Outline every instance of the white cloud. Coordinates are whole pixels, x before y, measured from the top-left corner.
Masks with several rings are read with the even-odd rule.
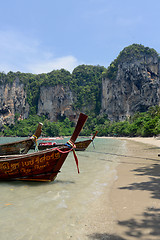
[[[30,71],[31,72],[37,74],[42,73],[46,73],[50,72],[55,69],[61,69],[63,68],[71,72],[78,64],[78,62],[76,58],[72,56],[64,56],[66,57],[56,58],[49,61],[39,62],[38,62],[34,64],[31,64],[27,66]]]
[[[55,69],[59,69],[63,68],[67,70],[72,71],[78,64],[77,59],[73,56],[63,56],[56,59],[53,53],[45,49],[40,42],[36,40],[23,35],[19,32],[7,31],[0,31],[0,71],[8,72],[11,71],[15,72],[17,71],[34,73],[36,74],[49,72]]]

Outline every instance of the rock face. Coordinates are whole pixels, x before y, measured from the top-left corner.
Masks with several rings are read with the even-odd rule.
[[[68,117],[72,121],[76,121],[78,117],[78,112],[74,111],[73,108],[74,101],[73,100],[73,95],[69,87],[65,87],[61,85],[58,85],[54,87],[45,87],[43,85],[40,89],[40,95],[38,103],[38,110],[37,115],[46,115],[50,121],[56,121],[61,118]],[[15,114],[21,115],[21,118],[24,119],[29,116],[29,105],[27,102],[27,94],[22,83],[20,83],[18,77],[13,83],[9,83],[0,85],[0,129],[6,124],[10,125],[14,124]]]
[[[40,90],[40,96],[38,104],[38,115],[46,115],[50,121],[56,121],[61,117],[68,117],[71,121],[75,121],[76,117],[77,119],[77,114],[73,109],[73,95],[69,87],[65,87],[61,85],[59,85],[52,87],[48,87],[42,86]]]
[[[132,115],[138,111],[142,112],[147,110],[151,106],[155,105],[159,105],[160,101],[160,77],[159,79],[160,67],[158,57],[156,54],[153,56],[142,54],[138,61],[135,57],[130,61],[119,61],[118,66],[117,74],[115,79],[103,78],[102,81],[102,113],[107,114],[110,120],[123,120]]]
[[[23,84],[19,83],[19,79],[18,78],[12,83],[14,84],[9,83],[0,85],[0,127],[1,127],[5,124],[10,124],[8,125],[14,124],[14,121],[15,113],[17,113],[21,114],[22,118],[27,118],[29,114],[29,106],[26,100],[26,93],[25,93]]]
[[[160,64],[159,57],[155,50],[143,47],[138,45],[134,45],[129,48],[131,52],[125,51],[118,56],[117,60],[113,62],[111,70],[106,72],[102,80],[102,88],[101,111],[102,114],[107,114],[110,120],[123,120],[137,112],[147,111],[147,109],[151,106],[160,104]],[[43,75],[39,75],[36,81],[39,81],[35,93],[36,103],[38,98],[37,115],[46,115],[50,121],[56,121],[59,119],[67,117],[72,121],[76,121],[80,112],[74,110],[74,105],[76,102],[76,97],[66,84],[67,80],[64,86],[58,82],[56,86],[48,86],[48,80],[44,80],[49,78],[45,76],[43,80],[42,82]],[[13,79],[8,78],[6,81],[1,74],[0,85],[0,128],[5,124],[14,124],[15,114],[19,114],[23,119],[28,117],[30,108],[27,102],[27,90],[24,90],[24,83],[26,88],[32,87],[33,80],[33,76],[28,75],[24,76],[13,74],[11,76],[15,75],[13,83],[7,83]],[[81,109],[85,112],[94,110],[92,103],[88,104],[84,104],[85,100],[83,96],[83,102]],[[81,74],[81,70],[77,72],[81,78],[77,77],[79,81],[85,81],[86,77],[90,78],[90,75]],[[81,92],[85,86],[80,84],[81,88],[79,88]],[[98,112],[100,107],[100,100],[98,103]],[[34,93],[34,89],[28,93],[30,94]],[[21,76],[20,83],[18,76]],[[52,83],[54,83],[52,78]]]

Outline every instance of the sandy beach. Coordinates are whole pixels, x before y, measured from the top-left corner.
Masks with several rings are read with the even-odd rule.
[[[81,224],[81,229],[83,233],[83,238],[76,238],[79,239],[104,240],[133,240],[137,239],[146,240],[160,240],[160,167],[159,163],[160,159],[158,155],[160,152],[160,141],[156,138],[117,138],[126,144],[126,152],[118,156],[119,163],[117,169],[117,179],[111,180],[110,184],[106,188],[104,194],[101,195],[99,199],[92,203]]]

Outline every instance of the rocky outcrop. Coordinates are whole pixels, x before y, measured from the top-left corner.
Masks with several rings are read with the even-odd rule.
[[[76,121],[78,117],[78,112],[73,110],[74,101],[73,100],[73,95],[69,87],[65,87],[61,85],[58,85],[53,87],[45,86],[40,87],[40,94],[38,102],[38,108],[37,115],[45,115],[51,121],[57,121],[58,119],[68,117],[72,121]],[[12,83],[8,83],[0,85],[0,128],[7,124],[8,125],[14,124],[15,114],[21,115],[21,119],[26,119],[29,115],[29,105],[27,102],[27,94],[22,83],[20,83],[18,78]]]
[[[50,87],[42,86],[40,90],[40,97],[38,103],[38,115],[46,115],[50,121],[56,121],[62,117],[62,118],[65,117],[69,118],[71,121],[75,121],[76,118],[77,120],[77,115],[76,111],[73,110],[73,103],[74,103],[73,99],[73,95],[71,91],[68,86],[65,87],[61,85],[56,85],[58,86]]]
[[[27,88],[28,90],[28,100],[31,106],[31,112],[37,113],[39,116],[44,115],[51,121],[55,121],[66,117],[73,121],[77,120],[79,113],[77,109],[74,109],[74,105],[86,114],[86,112],[95,113],[95,107],[98,115],[99,114],[100,104],[100,93],[101,89],[100,82],[101,70],[96,76],[96,71],[89,71],[90,67],[85,69],[83,65],[81,68],[77,68],[72,76],[65,77],[66,72],[61,75],[61,72],[57,72],[50,74],[33,76],[32,74],[22,74],[18,73],[2,74],[0,76],[0,128],[5,124],[14,124],[15,115],[21,115],[21,119],[28,118],[30,107],[27,101]],[[137,44],[135,44],[121,52],[117,58],[103,74],[102,83],[101,114],[107,114],[110,120],[123,120],[137,112],[146,111],[150,106],[159,105],[160,103],[160,66],[159,57],[156,51]],[[98,81],[99,91],[96,92],[97,96],[94,95],[95,87],[93,88],[92,87],[94,77]],[[73,93],[67,84],[72,84],[72,90],[77,90]],[[93,89],[93,93],[92,99],[88,99],[92,90]],[[79,97],[74,96],[79,93],[78,90],[80,91]],[[89,84],[85,85],[86,78]],[[58,81],[60,76],[62,81]],[[82,92],[85,88],[85,94]],[[78,103],[75,100],[80,99]]]
[[[134,57],[129,61],[123,59],[118,63],[116,76],[113,80],[106,77],[102,79],[102,113],[107,114],[110,120],[123,120],[132,115],[138,111],[142,112],[147,110],[151,106],[155,105],[159,105],[160,101],[160,78],[159,80],[160,67],[159,60],[157,54],[148,55],[142,53],[138,59]]]
[[[14,124],[15,113],[21,114],[22,118],[27,118],[29,114],[29,106],[26,100],[27,96],[26,97],[26,93],[24,90],[24,86],[21,82],[20,84],[18,77],[13,83],[14,84],[10,83],[0,85],[0,127],[1,127],[5,124],[10,124],[8,125]]]

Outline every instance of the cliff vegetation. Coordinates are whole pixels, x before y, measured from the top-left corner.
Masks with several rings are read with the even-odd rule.
[[[80,135],[84,136],[88,136],[94,133],[98,129],[98,136],[126,136],[133,137],[137,136],[146,137],[156,136],[160,134],[160,106],[153,106],[146,112],[141,112],[143,113],[138,112],[128,119],[124,121],[113,122],[108,120],[107,116],[101,116],[93,117],[89,116],[87,121]],[[33,115],[28,118],[21,121],[16,120],[15,124],[10,126],[5,125],[3,131],[0,132],[0,136],[20,136],[24,137],[33,134],[36,129],[38,121],[43,123],[42,134],[44,136],[69,136],[73,133],[74,129],[74,123],[67,118],[66,117],[63,121],[51,122],[43,116],[43,117]]]
[[[49,73],[36,75],[36,74],[16,72],[9,72],[7,75],[3,72],[0,73],[0,86],[7,84],[11,86],[14,82],[18,82],[24,85],[27,96],[26,100],[29,105],[29,116],[23,120],[18,120],[20,114],[15,111],[14,124],[5,124],[1,130],[0,134],[6,136],[27,136],[32,134],[36,128],[38,121],[43,122],[43,136],[71,135],[74,128],[74,123],[70,121],[67,117],[61,117],[55,122],[50,122],[46,115],[37,116],[38,106],[38,102],[40,98],[40,92],[43,87],[53,87],[58,85],[67,86],[73,94],[74,103],[73,104],[73,110],[76,112],[83,112],[89,115],[89,117],[81,135],[89,135],[93,133],[97,130],[99,131],[99,136],[151,136],[160,134],[160,109],[157,104],[158,100],[158,89],[159,73],[156,64],[153,69],[150,63],[145,66],[145,62],[150,58],[155,57],[159,60],[159,55],[155,50],[144,46],[140,44],[134,44],[123,49],[115,60],[110,65],[107,69],[103,66],[81,65],[75,68],[72,73],[64,69],[58,70],[54,70]],[[130,111],[135,113],[129,116],[125,115],[123,121],[109,120],[108,116],[107,109],[112,110],[117,105],[120,109],[124,107],[123,101],[129,102],[129,98],[131,95],[128,89],[137,94],[132,96],[133,99],[137,98],[141,105],[138,109],[142,109],[142,111]],[[110,99],[106,100],[111,107],[106,107],[106,112],[102,112],[102,100],[103,96],[102,79],[108,79],[114,83],[113,86],[105,84],[110,88],[105,90],[109,92]],[[145,107],[142,100],[139,101],[138,96],[142,93],[142,97],[148,99],[147,91],[152,91],[153,98]],[[121,82],[122,73],[123,73],[127,80],[128,87],[126,87],[124,82]],[[143,85],[149,87],[144,91]],[[136,61],[140,61],[142,64],[137,65]],[[119,98],[119,103],[115,102]],[[130,106],[126,105],[128,110]],[[123,63],[126,67],[122,67]],[[116,80],[120,75],[120,79]],[[124,96],[120,99],[119,96]]]
[[[145,56],[149,56],[150,57],[155,56],[159,57],[159,54],[152,48],[146,47],[140,44],[133,44],[129,46],[124,48],[119,54],[118,56],[103,73],[103,77],[105,77],[113,80],[114,79],[116,78],[118,69],[118,64],[122,62],[131,62],[136,59],[136,60],[140,60],[141,58]]]

